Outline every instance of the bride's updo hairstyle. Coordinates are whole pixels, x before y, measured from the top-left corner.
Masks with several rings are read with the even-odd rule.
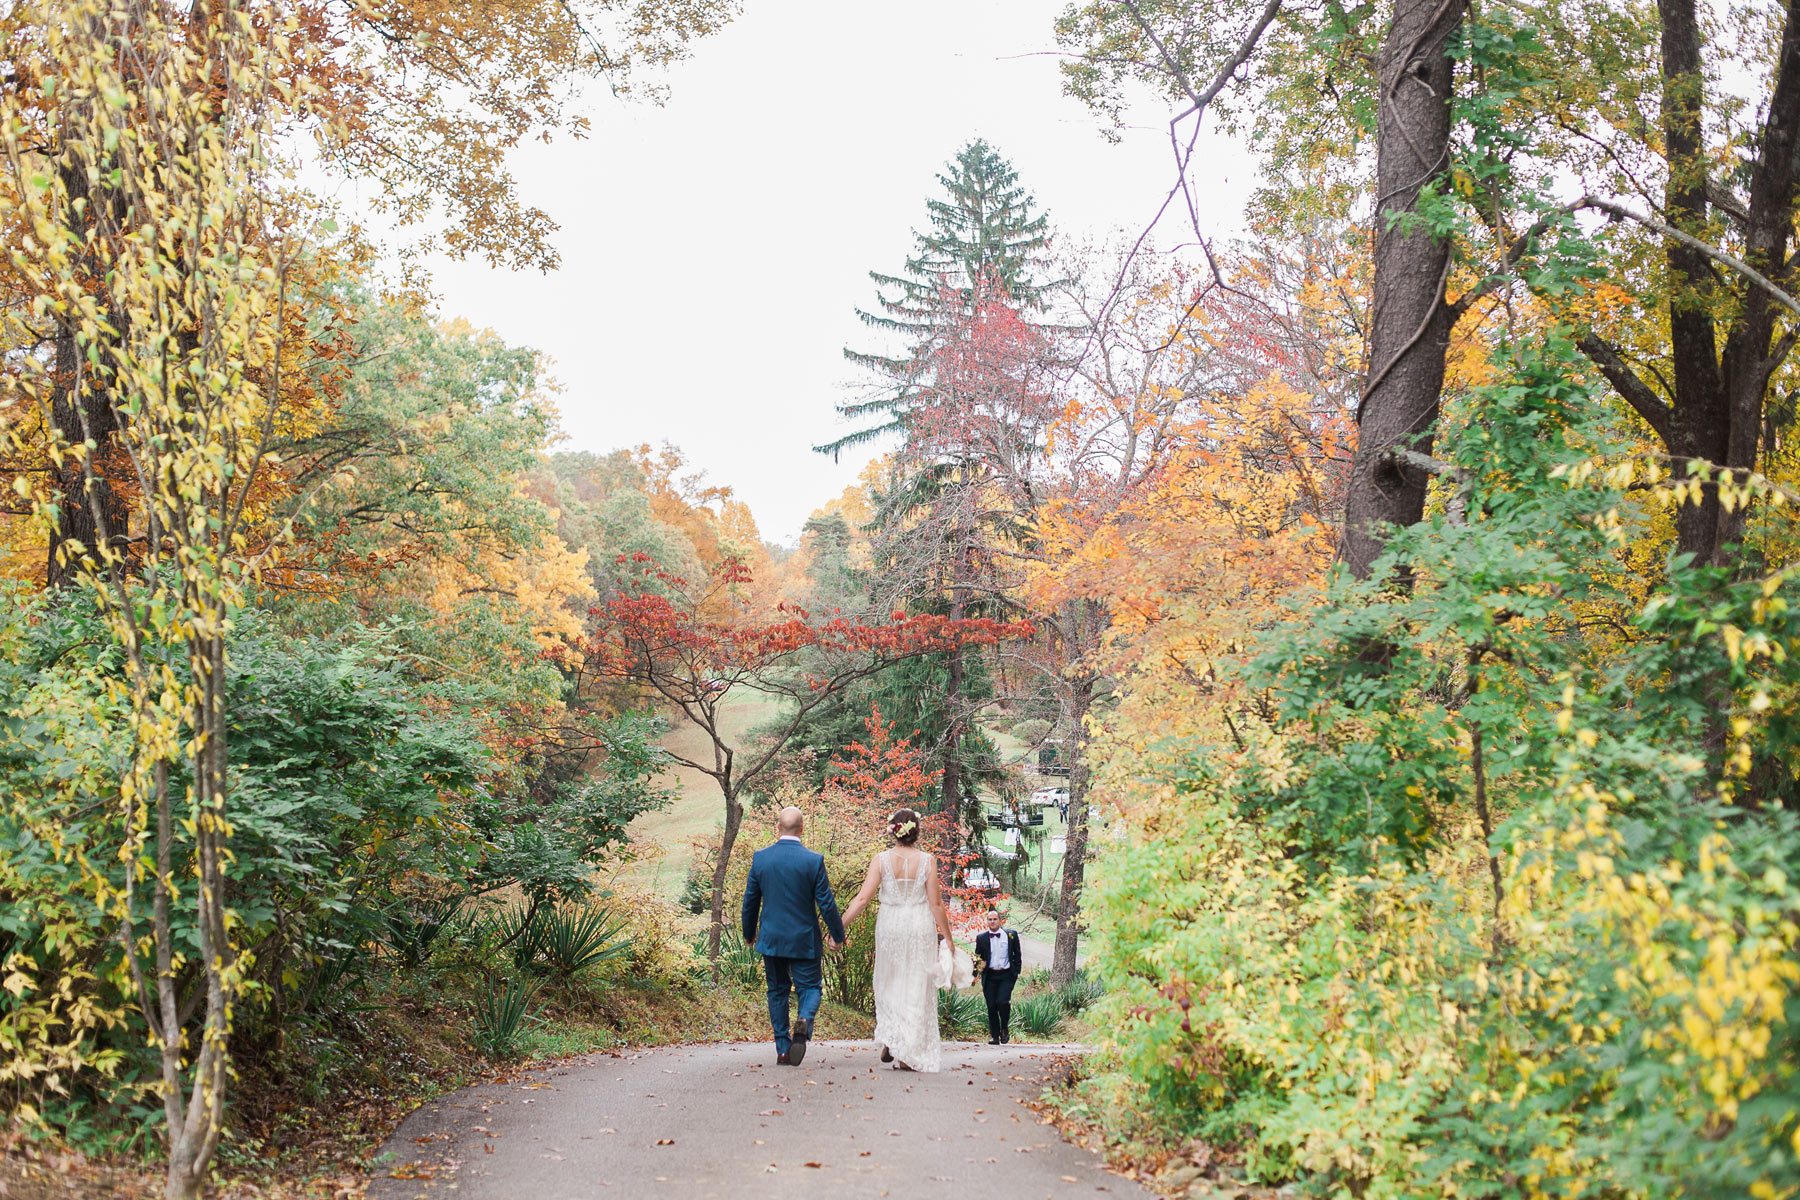
[[[920,832],[920,816],[914,809],[903,808],[894,812],[889,818],[887,828],[897,844],[911,846],[915,844]]]

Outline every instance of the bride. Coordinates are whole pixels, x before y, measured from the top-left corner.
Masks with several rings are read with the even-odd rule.
[[[896,1061],[898,1068],[930,1072],[941,1070],[937,994],[942,976],[939,940],[957,957],[934,856],[916,848],[921,819],[916,811],[904,807],[889,817],[888,830],[896,844],[873,857],[863,886],[844,914],[847,928],[878,895],[881,902],[876,924],[873,984],[876,1009],[875,1041],[882,1047],[882,1062]]]

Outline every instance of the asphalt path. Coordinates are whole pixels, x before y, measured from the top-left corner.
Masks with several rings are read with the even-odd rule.
[[[712,1044],[589,1056],[443,1096],[409,1115],[375,1161],[367,1200],[585,1200],[596,1197],[771,1198],[807,1193],[835,1197],[977,1197],[981,1200],[1054,1200],[1098,1195],[1146,1198],[1153,1193],[1105,1171],[1097,1155],[1069,1144],[1020,1101],[1034,1098],[1072,1046],[947,1044],[940,1074],[901,1072],[880,1065],[868,1042],[814,1041],[802,1067],[778,1066],[770,1044]]]
[[[1039,969],[1047,970],[1051,967],[1054,954],[1054,943],[1020,935],[1022,969],[1028,972]],[[1077,953],[1077,967],[1086,965],[1086,955]]]

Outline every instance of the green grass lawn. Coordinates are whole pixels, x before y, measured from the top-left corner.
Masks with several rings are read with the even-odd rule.
[[[667,808],[637,818],[629,828],[634,838],[654,851],[621,872],[621,878],[652,887],[658,894],[678,899],[693,858],[693,840],[713,835],[723,822],[723,798],[715,779],[692,767],[676,766],[660,780],[679,789],[677,797]],[[780,708],[780,701],[757,693],[740,690],[728,695],[721,705],[721,729],[732,745],[742,751],[748,730],[772,717]],[[712,756],[711,741],[700,728],[681,718],[659,744],[696,761],[709,762]]]
[[[995,745],[1000,761],[1004,766],[1025,760],[1032,751],[1031,747],[1023,740],[1010,732],[990,725],[984,725],[983,729]]]
[[[697,769],[679,765],[664,775],[662,781],[676,787],[679,795],[666,809],[640,817],[629,826],[633,836],[649,852],[619,873],[622,879],[648,887],[670,899],[679,898],[694,856],[694,842],[714,835],[722,822],[723,801],[715,780]],[[747,731],[771,718],[780,708],[780,701],[753,692],[737,690],[721,706],[722,730],[741,751]],[[711,760],[710,741],[699,728],[683,719],[660,741],[666,748],[698,761]],[[1033,851],[1044,855],[1042,874],[1045,881],[1054,881],[1060,873],[1060,855],[1049,855],[1050,839],[1066,830],[1055,808],[1045,808],[1045,838]],[[989,728],[1004,763],[1027,758],[1029,747],[1010,732]],[[1004,849],[1004,831],[990,828],[987,839],[995,848]],[[1034,883],[1039,875],[1039,863],[1033,860],[1028,869]]]

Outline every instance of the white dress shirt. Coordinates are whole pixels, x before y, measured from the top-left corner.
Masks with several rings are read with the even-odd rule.
[[[989,931],[989,968],[999,971],[1010,969],[1009,939],[1009,930],[1003,927],[997,931]]]

